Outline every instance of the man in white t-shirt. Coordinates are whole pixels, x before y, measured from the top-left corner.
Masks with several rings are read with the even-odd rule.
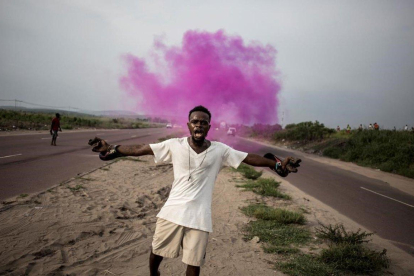
[[[226,166],[236,168],[243,162],[253,166],[279,168],[278,172],[288,170],[290,157],[286,158],[281,164],[273,160],[256,155],[235,150],[223,143],[206,140],[210,127],[211,114],[204,106],[197,106],[189,112],[189,120],[187,124],[191,135],[190,137],[170,139],[157,144],[128,146],[108,145],[104,140],[97,138],[89,142],[95,146],[92,151],[99,152],[101,160],[109,160],[121,156],[132,156],[153,155],[156,163],[169,162],[173,163],[174,180],[169,197],[159,213],[153,240],[149,263],[151,276],[160,275],[158,269],[163,257],[175,258],[179,256],[180,246],[183,251],[183,262],[188,265],[186,275],[199,275],[200,267],[204,264],[209,233],[212,231],[211,207],[213,190],[217,176],[221,169]],[[288,172],[281,175],[286,176]]]

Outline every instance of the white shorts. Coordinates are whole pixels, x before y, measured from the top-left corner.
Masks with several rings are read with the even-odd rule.
[[[182,226],[160,218],[158,218],[152,244],[152,252],[157,255],[170,258],[175,258],[179,256],[181,246],[183,249],[183,255],[182,262],[189,265],[196,266],[201,266],[204,264],[206,255],[206,249],[208,241],[209,232],[207,232]]]

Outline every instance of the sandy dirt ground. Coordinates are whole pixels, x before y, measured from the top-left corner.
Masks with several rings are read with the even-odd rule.
[[[157,213],[167,198],[173,178],[172,165],[155,165],[150,157],[143,157],[138,160],[122,160],[108,165],[94,171],[60,184],[42,193],[16,198],[9,199],[0,206],[0,275],[148,275],[148,259]],[[288,178],[282,181],[281,190],[291,195],[293,200],[289,201],[261,198],[251,192],[242,191],[235,185],[242,179],[239,174],[229,169],[223,169],[217,180],[213,198],[213,213],[214,233],[210,234],[206,260],[206,264],[202,267],[202,275],[284,275],[274,269],[274,263],[278,261],[277,256],[263,253],[260,243],[243,240],[243,227],[250,219],[241,213],[240,208],[251,202],[264,200],[270,205],[298,210],[303,209],[307,210],[308,227],[313,228],[320,222],[326,224],[344,223],[349,230],[356,230],[361,227],[335,211],[303,193],[287,182]],[[393,264],[388,271],[396,275],[414,275],[414,261],[411,256],[382,239],[374,236],[372,248],[379,250],[386,247]],[[185,268],[180,255],[179,259],[165,259],[160,268],[162,275],[185,275]],[[265,171],[263,176],[282,180],[272,173]]]

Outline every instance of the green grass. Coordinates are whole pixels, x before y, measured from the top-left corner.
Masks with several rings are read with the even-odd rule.
[[[81,185],[75,185],[77,186],[73,187],[68,186],[67,188],[73,192],[80,191],[82,189],[86,189]]]
[[[276,221],[268,220],[259,220],[255,221],[252,221],[247,224],[245,230],[245,238],[249,240],[256,236],[260,238],[260,241],[267,243],[271,246],[288,246],[293,244],[298,245],[305,244],[310,241],[311,236],[309,230],[295,225],[289,224],[285,225],[280,223]]]
[[[241,208],[241,211],[248,216],[257,218],[257,221],[252,221],[247,224],[245,230],[245,238],[249,240],[256,236],[259,237],[260,241],[267,243],[266,247],[270,250],[276,250],[276,247],[286,247],[292,244],[304,244],[308,242],[311,236],[309,230],[297,226],[297,224],[304,224],[305,220],[304,215],[286,210],[272,208],[262,204],[254,204]]]
[[[248,165],[242,163],[237,169],[236,171],[240,172],[244,177],[248,179],[255,180],[262,176],[263,171],[257,171],[252,167]]]
[[[24,198],[28,196],[28,194],[27,193],[23,193],[19,195],[20,198]]]
[[[252,191],[257,194],[264,196],[270,196],[285,199],[290,199],[292,198],[288,195],[283,193],[278,190],[280,183],[271,178],[259,178],[258,180],[254,181],[251,180],[244,184],[238,185],[235,187],[243,188],[246,190]]]
[[[338,271],[331,266],[321,261],[317,256],[305,255],[298,255],[286,262],[283,262],[276,264],[276,268],[286,274],[294,276],[327,276],[340,275],[339,271]]]
[[[305,224],[306,221],[304,216],[302,213],[298,213],[283,209],[277,208],[272,208],[262,204],[254,204],[256,205],[251,205],[241,208],[242,212],[246,215],[252,217],[262,220],[269,220],[283,224]]]

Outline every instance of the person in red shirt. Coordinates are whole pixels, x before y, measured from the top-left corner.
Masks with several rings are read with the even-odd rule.
[[[58,113],[56,113],[56,116],[52,121],[50,132],[50,133],[52,136],[52,140],[51,145],[57,146],[56,145],[56,141],[58,134],[59,129],[61,132],[62,130],[60,126],[60,114]]]

